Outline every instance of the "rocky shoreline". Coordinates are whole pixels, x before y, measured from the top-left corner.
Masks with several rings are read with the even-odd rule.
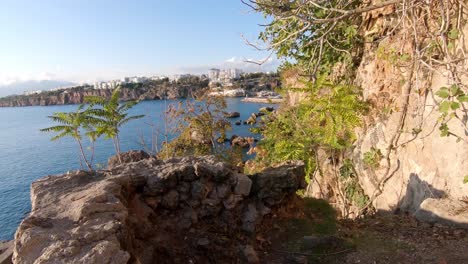
[[[33,183],[31,189],[32,210],[28,217],[22,221],[15,235],[13,263],[195,263],[233,263],[241,259],[250,263],[260,263],[256,248],[255,234],[264,217],[275,214],[275,208],[287,202],[297,190],[305,187],[303,164],[298,162],[287,163],[254,175],[241,174],[234,168],[209,156],[194,158],[171,159],[164,161],[133,152],[125,159],[128,163],[115,166],[111,164],[107,170],[94,173],[79,171],[57,176],[48,176]]]
[[[77,88],[67,89],[55,91],[44,92],[40,94],[26,95],[17,95],[0,98],[0,107],[13,107],[36,106],[62,105],[73,104],[79,104],[83,103],[86,96],[98,96],[108,98],[111,96],[113,89],[94,89],[90,87],[79,87]],[[136,100],[148,100],[171,99],[187,98],[192,93],[206,88],[206,84],[202,83],[192,84],[158,84],[148,83],[150,84],[145,84],[140,87],[127,88],[125,87],[121,88],[121,101]]]

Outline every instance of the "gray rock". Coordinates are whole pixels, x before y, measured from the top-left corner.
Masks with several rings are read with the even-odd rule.
[[[232,172],[230,168],[227,167],[225,163],[219,162],[215,162],[211,163],[199,163],[195,164],[194,169],[195,167],[195,174],[199,177],[209,179],[213,178],[215,182],[222,182],[224,181],[231,176]]]
[[[252,185],[252,180],[247,176],[243,174],[237,174],[237,182],[234,191],[235,193],[240,195],[247,196],[251,193],[250,192]]]
[[[125,152],[120,154],[120,159],[122,162],[122,164],[140,161],[141,160],[150,158],[151,156],[147,153],[143,151],[137,151],[133,150],[131,151]],[[108,168],[109,170],[114,168],[117,166],[121,165],[121,164],[117,155],[113,156],[108,159]]]
[[[238,112],[225,112],[224,115],[224,117],[229,118],[235,118],[240,117],[240,113]]]
[[[231,187],[225,184],[221,184],[223,185],[218,185],[216,188],[216,193],[218,198],[223,199],[227,197],[231,192]]]
[[[191,192],[192,198],[196,199],[197,200],[201,200],[205,198],[207,196],[208,192],[208,188],[205,184],[200,181],[196,181],[192,183]]]
[[[468,203],[462,201],[447,199],[440,199],[428,198],[422,202],[419,209],[414,214],[417,219],[424,222],[432,223],[436,223],[458,227],[468,229]]]
[[[260,260],[257,254],[257,253],[253,247],[249,245],[246,245],[243,249],[243,254],[247,262],[252,264],[256,263],[260,263]]]
[[[226,209],[230,210],[236,207],[239,202],[243,200],[242,195],[231,194],[224,202],[223,200],[223,204]]]
[[[274,111],[274,108],[272,107],[263,107],[258,110],[261,112],[265,112],[263,113],[267,112],[271,112]]]
[[[262,172],[252,176],[253,185],[252,190],[256,195],[268,205],[271,206],[281,202],[286,196],[296,192],[296,190],[306,187],[304,168],[303,162],[297,161],[292,161],[281,164],[276,167],[267,169]]]
[[[259,214],[254,203],[249,203],[244,213],[242,220],[243,224],[242,226],[243,230],[250,233],[254,233],[255,231],[256,223],[258,219],[259,215]]]
[[[168,209],[174,209],[178,206],[179,202],[179,193],[175,190],[171,190],[165,195],[163,197],[161,204],[164,207]]]

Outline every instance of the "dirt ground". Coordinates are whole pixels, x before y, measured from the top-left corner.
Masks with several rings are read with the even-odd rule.
[[[269,263],[369,263],[373,264],[386,263],[405,263],[468,264],[468,230],[424,223],[418,221],[413,217],[407,214],[393,214],[387,213],[377,214],[353,221],[337,220],[333,209],[324,201],[309,199],[303,200],[299,199],[286,208],[282,208],[275,216],[265,222],[265,226],[272,226],[256,238],[259,243],[259,255]],[[304,236],[310,236],[316,245],[312,246],[308,245]],[[265,251],[261,252],[263,246]]]

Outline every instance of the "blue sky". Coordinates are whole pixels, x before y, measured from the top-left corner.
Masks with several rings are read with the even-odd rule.
[[[169,74],[185,72],[199,73],[212,66],[227,66],[246,67],[253,71],[254,65],[246,66],[243,62],[246,58],[257,59],[264,58],[267,54],[255,50],[244,43],[240,34],[254,40],[261,29],[257,24],[266,22],[262,16],[252,12],[238,0],[66,0],[1,0],[0,5],[0,85],[17,81],[48,79],[58,79],[78,82],[110,79],[131,75]],[[274,67],[275,60],[264,68]]]

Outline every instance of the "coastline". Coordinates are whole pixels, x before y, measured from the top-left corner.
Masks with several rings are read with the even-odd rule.
[[[273,98],[255,97],[247,97],[241,100],[243,102],[260,103],[278,104],[283,102],[284,99],[280,98]]]

